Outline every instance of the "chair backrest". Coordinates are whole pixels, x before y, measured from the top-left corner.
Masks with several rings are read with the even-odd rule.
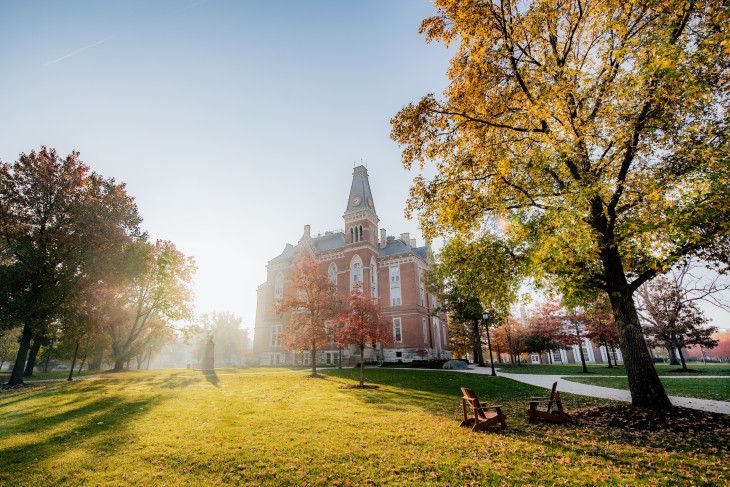
[[[472,390],[468,388],[462,387],[461,389],[464,395],[464,397],[470,405],[474,411],[476,416],[482,419],[486,419],[484,412],[480,409],[479,409],[481,405],[477,397],[476,393]]]
[[[553,402],[556,400],[557,388],[558,381],[555,381],[552,386],[550,398],[547,407],[547,412],[550,412],[552,408]]]

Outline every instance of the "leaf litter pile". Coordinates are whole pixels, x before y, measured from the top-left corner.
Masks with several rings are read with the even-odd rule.
[[[696,410],[676,406],[666,410],[659,410],[640,408],[627,404],[586,408],[575,411],[573,415],[577,422],[600,427],[612,427],[640,431],[670,431],[676,433],[710,431],[725,429],[730,430],[730,415]]]

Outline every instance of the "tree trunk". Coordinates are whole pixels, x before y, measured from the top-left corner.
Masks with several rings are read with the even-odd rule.
[[[67,381],[72,381],[73,379],[73,372],[75,365],[76,360],[79,347],[79,343],[77,340],[76,344],[73,357],[72,362],[70,369],[69,374]]]
[[[688,369],[686,365],[685,359],[682,353],[682,346],[680,343],[677,348],[679,357],[680,357],[681,362],[683,371],[687,371]]]
[[[579,351],[579,353],[581,360],[582,365],[583,373],[588,373],[585,358],[582,347],[582,343],[578,345]]]
[[[360,349],[361,353],[360,370],[360,386],[364,386],[364,346],[361,346]]]
[[[606,351],[607,358],[608,364],[608,368],[612,368],[611,355],[611,351],[608,346],[606,340],[605,342],[604,340],[603,345]]]
[[[312,377],[316,377],[317,373],[316,366],[316,349],[313,345],[310,352],[310,353],[312,368],[312,374],[311,372]]]
[[[115,364],[113,370],[116,371],[120,371],[124,369],[124,360],[122,359],[118,359],[120,360],[115,360]]]
[[[77,376],[80,375],[81,372],[84,364],[86,360],[88,353],[88,347],[80,363],[79,369],[77,372]]]
[[[479,327],[479,320],[474,320],[472,325],[473,327],[473,332],[475,336],[475,359],[480,367],[485,367],[482,350],[482,346]]]
[[[679,365],[679,361],[678,361],[676,353],[676,349],[669,339],[665,342],[666,344],[666,348],[668,352],[669,360],[670,365]]]
[[[623,292],[615,291],[608,294],[612,307],[619,336],[619,340],[632,399],[632,405],[639,407],[661,409],[670,409],[671,404],[652,362],[643,334],[633,298],[627,285]]]
[[[31,325],[25,324],[23,330],[18,351],[11,376],[8,385],[11,386],[18,385],[23,383],[23,374],[27,356],[31,343],[32,336]]]
[[[39,337],[34,337],[32,346],[30,349],[23,377],[32,377],[35,366],[37,355],[41,346],[42,339]]]
[[[100,370],[102,364],[103,358],[103,350],[102,350],[95,352],[95,353],[92,357],[91,361],[89,363],[88,370]]]

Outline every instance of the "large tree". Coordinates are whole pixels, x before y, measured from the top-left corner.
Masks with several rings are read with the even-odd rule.
[[[507,223],[498,233],[511,249],[529,258],[531,275],[539,279],[551,277],[564,296],[596,287],[608,294],[619,335],[634,406],[667,408],[671,405],[657,375],[643,337],[633,298],[637,288],[689,254],[727,262],[730,255],[730,194],[728,156],[730,46],[728,2],[709,0],[648,0],[644,1],[584,0],[503,1],[499,0],[434,0],[440,12],[421,24],[428,40],[458,45],[448,75],[451,82],[441,98],[430,95],[403,108],[393,120],[392,138],[402,145],[405,167],[437,160],[436,174],[431,181],[419,176],[412,190],[408,211],[417,211],[427,238],[452,232],[474,235],[488,218],[504,218]]]
[[[122,370],[128,361],[145,350],[149,341],[162,333],[160,329],[174,327],[176,322],[191,321],[193,317],[192,306],[194,296],[190,288],[194,274],[197,269],[193,258],[185,256],[171,241],[158,240],[153,244],[143,239],[130,246],[127,252],[127,258],[122,267],[122,283],[115,300],[111,301],[108,316],[104,326],[111,339],[111,345],[115,363],[114,370]],[[124,282],[126,272],[129,281]]]
[[[338,313],[341,308],[341,304],[337,296],[337,289],[325,271],[321,269],[319,263],[310,258],[304,258],[296,263],[289,279],[286,291],[276,302],[276,310],[280,313],[287,313],[289,318],[281,334],[286,348],[290,350],[307,350],[311,353],[312,377],[320,377],[316,371],[316,351],[334,340],[334,327],[330,326],[336,318]]]
[[[3,303],[0,307],[0,324],[22,324],[23,328],[17,357],[9,383],[13,385],[21,383],[27,360],[30,372],[41,344],[48,332],[50,324],[57,320],[84,285],[88,264],[100,249],[118,244],[119,238],[136,233],[139,220],[134,202],[125,193],[124,186],[93,173],[79,160],[79,154],[75,152],[62,159],[54,150],[43,147],[40,151],[24,154],[13,164],[0,164],[0,270],[4,283],[0,288]]]

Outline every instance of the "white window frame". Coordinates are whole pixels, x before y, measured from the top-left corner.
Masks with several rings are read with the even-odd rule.
[[[396,283],[400,284],[400,266],[398,265],[394,265],[389,267],[389,273],[391,285],[392,287],[394,283]]]
[[[329,273],[330,282],[333,284],[337,285],[337,283],[338,275],[336,263],[332,262],[329,267],[328,273]]]
[[[284,283],[284,276],[282,272],[280,272],[275,276],[274,290],[274,294],[275,300],[279,300],[283,297]]]
[[[395,288],[391,288],[391,306],[400,306],[402,303],[401,289],[398,287],[393,287]]]
[[[283,346],[283,340],[279,335],[279,339],[274,336],[283,334],[283,325],[271,325],[270,332],[270,347],[279,347]]]
[[[397,343],[402,343],[402,323],[401,318],[393,318],[393,325],[394,341]]]
[[[424,344],[428,344],[428,329],[427,320],[426,318],[422,318],[423,334],[423,338]]]

